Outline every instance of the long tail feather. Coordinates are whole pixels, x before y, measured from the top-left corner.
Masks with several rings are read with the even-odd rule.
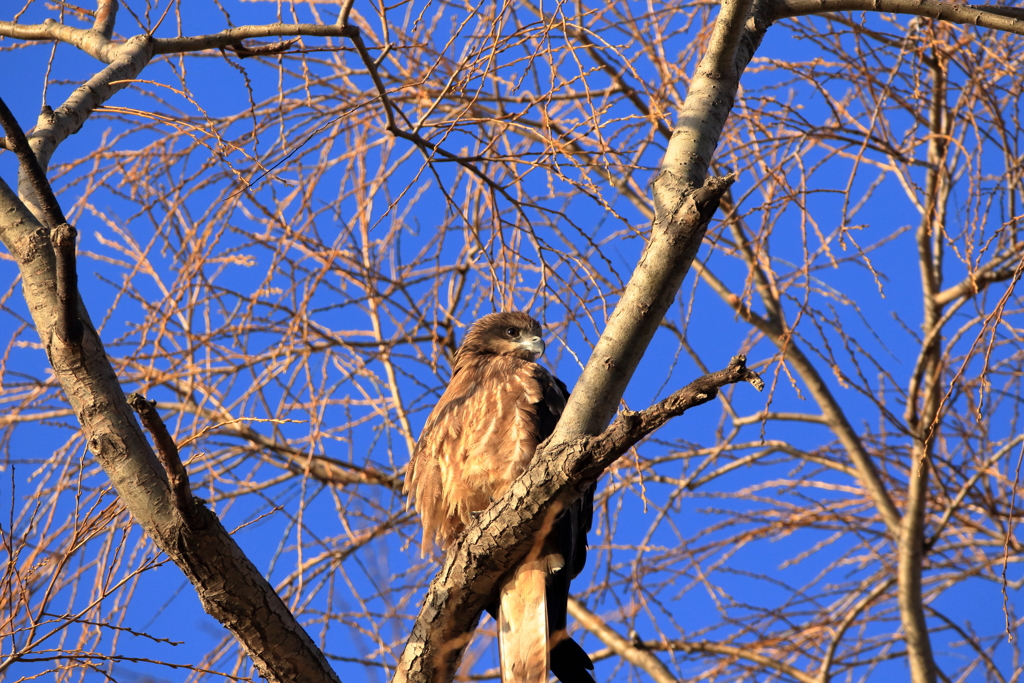
[[[551,649],[550,656],[552,673],[563,683],[595,683],[596,680],[593,673],[594,666],[588,655],[581,646],[563,632],[563,637]]]
[[[547,683],[549,666],[546,579],[549,563],[545,557],[524,561],[505,582],[501,587],[498,625],[501,674],[503,683]]]

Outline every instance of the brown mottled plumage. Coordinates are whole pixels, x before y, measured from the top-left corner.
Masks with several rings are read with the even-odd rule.
[[[405,491],[422,518],[424,555],[433,541],[446,549],[470,522],[472,513],[479,512],[501,496],[530,463],[539,444],[551,434],[568,398],[566,386],[535,361],[545,350],[539,323],[524,312],[503,312],[484,316],[471,326],[456,355],[451,381],[427,420],[406,474]],[[590,658],[565,632],[569,580],[579,574],[585,562],[586,538],[592,519],[593,488],[556,520],[550,533],[538,541],[537,548],[502,582],[498,604],[488,609],[498,619],[503,681],[507,683],[546,683],[549,667],[563,683],[592,683]]]

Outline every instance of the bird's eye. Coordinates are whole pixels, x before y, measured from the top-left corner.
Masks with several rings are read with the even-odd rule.
[[[513,327],[510,327],[505,330],[506,334],[510,337],[516,337],[519,333],[518,329]]]

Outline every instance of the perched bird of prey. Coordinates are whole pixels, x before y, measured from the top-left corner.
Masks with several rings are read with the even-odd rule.
[[[456,354],[451,381],[427,420],[407,470],[405,490],[422,518],[424,554],[432,541],[446,549],[469,524],[472,515],[484,509],[503,494],[532,461],[537,446],[551,434],[569,396],[566,386],[536,362],[545,350],[539,323],[524,312],[501,312],[483,316],[472,325]],[[581,499],[559,514],[547,535],[537,541],[534,550],[502,579],[498,602],[487,609],[497,619],[503,683],[546,683],[548,668],[564,683],[593,683],[593,664],[583,649],[566,634],[568,583],[582,571],[586,560],[587,531],[591,528],[594,490],[592,486]]]

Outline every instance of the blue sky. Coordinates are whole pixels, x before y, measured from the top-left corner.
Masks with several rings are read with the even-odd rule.
[[[353,105],[327,84],[298,87],[301,61],[289,60],[286,68],[206,54],[149,66],[143,83],[118,93],[101,112],[61,146],[51,165],[60,199],[81,232],[81,293],[113,356],[134,358],[125,387],[168,403],[180,400],[170,383],[143,379],[194,364],[217,368],[210,383],[233,416],[298,423],[251,422],[252,429],[336,459],[393,472],[403,467],[408,453],[394,415],[378,420],[362,398],[386,395],[380,359],[365,351],[317,352],[295,362],[303,345],[285,334],[366,341],[369,316],[350,267],[330,264],[326,252],[376,260],[390,277],[412,278],[428,264],[470,264],[467,286],[456,309],[461,325],[505,302],[528,306],[554,328],[546,361],[572,386],[621,284],[637,260],[648,220],[590,167],[491,165],[537,206],[519,214],[500,196],[490,208],[467,173],[452,163],[428,163],[409,145],[350,125],[374,105],[367,93]],[[772,27],[743,81],[742,100],[715,170],[739,169],[735,196],[786,291],[787,316],[800,321],[799,339],[859,431],[894,455],[883,467],[896,467],[908,441],[857,387],[890,397],[894,415],[917,355],[921,308],[913,229],[920,217],[892,172],[875,187],[885,156],[869,148],[862,163],[835,152],[857,149],[814,132],[856,129],[848,120],[836,125],[823,94],[845,102],[858,125],[870,119],[870,95],[822,45],[830,39],[856,56],[856,39],[808,29],[823,20],[806,18]],[[728,419],[717,402],[678,418],[641,449],[648,479],[639,484],[632,464],[622,461],[603,486],[629,485],[603,501],[588,569],[573,586],[623,634],[634,628],[643,638],[748,639],[758,632],[790,637],[773,613],[788,607],[809,620],[847,587],[879,571],[877,561],[856,561],[866,547],[884,547],[877,521],[866,533],[830,522],[758,536],[734,553],[713,544],[797,504],[808,507],[857,498],[850,476],[780,456],[737,469],[695,492],[675,486],[704,459],[692,452],[722,442]],[[333,489],[301,476],[232,498],[233,486],[271,480],[285,470],[240,450],[238,434],[212,433],[185,449],[197,494],[208,499],[249,556],[275,582],[286,580],[304,558],[345,549],[354,536],[401,512],[401,496],[375,487]],[[415,523],[383,535],[301,585],[301,616],[330,656],[381,658],[377,643],[400,644],[434,565],[420,560]],[[165,563],[140,575],[128,605],[113,596],[104,609],[125,627],[176,643],[105,630],[90,645],[128,655],[192,664],[229,635],[203,611],[179,569]],[[669,318],[711,371],[743,349],[764,373],[770,395],[742,386],[726,393],[737,415],[773,411],[817,412],[800,381],[791,381],[774,350],[691,273]],[[86,458],[80,485],[55,498],[27,494],[75,477],[84,450],[68,417],[4,430],[6,469],[0,483],[5,529],[38,499],[65,516],[81,497],[111,505],[104,478]],[[1004,169],[995,142],[963,146],[970,160],[953,196],[949,252],[980,246],[1007,218],[997,206]],[[666,328],[657,334],[625,397],[631,408],[647,406],[702,372],[676,335]],[[628,158],[642,190],[648,187],[666,144],[621,100],[591,111],[608,123],[610,169]],[[401,345],[397,383],[411,403],[408,418],[416,435],[449,371],[438,343]],[[526,45],[495,70],[507,92],[521,94],[555,80],[563,88],[609,84],[591,61],[512,59],[537,48]],[[995,582],[972,578],[945,589],[933,605],[997,640],[1003,623],[1002,598]],[[0,69],[19,80],[2,95],[25,126],[38,110],[50,46],[34,45],[0,53]],[[27,313],[18,292],[4,298],[0,328],[17,335],[3,366],[5,388],[46,373],[44,355],[30,330],[15,332]],[[601,18],[614,52],[647,87],[644,95],[668,111],[686,84],[655,90],[660,73],[642,44]],[[755,453],[762,438],[830,454],[832,437],[821,425],[773,421],[748,425],[734,438]],[[691,73],[694,41],[702,9],[658,5],[653,13],[671,32],[661,49]],[[747,267],[728,252],[729,237],[717,220],[698,258],[737,293],[746,291]],[[283,140],[268,123],[258,142],[246,141],[248,102],[258,102],[263,124],[280,84],[311,103],[282,124]],[[62,45],[52,64],[48,103],[56,105],[100,64]],[[454,152],[514,155],[466,122],[424,129]],[[456,7],[430,33],[436,53],[457,61],[475,38]],[[907,156],[922,159],[924,134],[897,97],[886,101],[888,126],[912,139]],[[444,279],[412,283],[406,291],[431,322],[451,288]],[[184,33],[213,33],[229,25],[213,4],[181,8]],[[1017,400],[1012,380],[987,437],[994,443],[1017,434]],[[128,575],[152,553],[132,526],[113,573]],[[178,680],[178,673],[141,662],[120,662],[112,670],[124,680]],[[225,3],[235,24],[272,21],[277,11],[273,3]],[[164,415],[180,442],[212,422],[172,410]],[[351,52],[309,52],[307,66],[324,69],[359,66]],[[788,132],[752,124],[790,116],[794,110],[808,122],[806,138],[785,139]],[[940,660],[951,674],[967,649],[944,632],[935,637]],[[99,536],[75,557],[87,576],[103,574],[89,563],[109,552],[110,536]],[[426,2],[392,8],[392,20],[407,27],[440,7]],[[237,114],[235,122],[216,129],[237,146],[220,155],[202,121]],[[382,334],[386,339],[409,322],[396,300],[387,299]],[[198,146],[163,122],[142,126],[153,112],[196,125]],[[863,637],[882,636],[899,628],[890,600]],[[85,183],[94,164],[72,162],[122,135],[109,155],[95,155],[102,182]],[[359,663],[336,662],[342,680],[385,680]],[[135,275],[126,251],[134,239],[158,276]],[[902,660],[856,670],[875,680],[905,675]],[[976,175],[995,199],[979,220],[971,184]],[[967,474],[973,463],[967,445],[950,436],[951,459]],[[166,314],[172,323],[154,358],[147,331]],[[777,62],[783,58],[821,74],[816,89]],[[909,58],[878,44],[870,57],[889,67]],[[231,172],[238,170],[259,184],[236,200]],[[165,143],[182,156],[163,167],[147,157]],[[357,181],[389,168],[383,187],[372,195]],[[1017,354],[1011,330],[996,359],[1012,368]],[[679,675],[696,676],[708,661],[679,658]],[[898,32],[903,24],[874,16],[865,20],[878,32]],[[458,81],[463,92],[499,87],[481,77]],[[872,198],[843,225],[843,210],[869,190]],[[609,660],[597,667],[602,680],[628,678]],[[89,596],[66,589],[57,602],[80,608]],[[423,111],[410,84],[402,102],[410,116]],[[0,153],[0,176],[15,180],[13,155]],[[1006,642],[995,653],[1008,678],[1014,665]],[[358,164],[345,155],[365,138],[374,141]],[[177,182],[188,191],[177,213],[167,210]],[[193,286],[192,253],[203,253],[202,284]],[[71,441],[62,468],[39,466]],[[989,311],[1005,290],[995,286],[978,310]],[[964,276],[963,264],[949,258],[949,284]],[[292,327],[286,309],[301,304],[308,314]],[[595,275],[572,259],[572,249],[591,257]],[[50,392],[33,409],[60,406],[60,396]],[[175,35],[174,9],[156,35]],[[14,283],[15,265],[3,259],[0,277]],[[539,290],[541,259],[555,284]],[[576,122],[584,143],[597,137],[582,119]],[[476,261],[465,255],[478,237],[485,245]],[[33,4],[22,22],[51,15]],[[910,182],[923,183],[923,168],[909,164]],[[205,342],[183,345],[185,325]],[[856,249],[877,243],[868,266]],[[318,176],[312,171],[322,152],[330,167]],[[42,665],[16,664],[16,675],[29,675]],[[265,179],[251,160],[278,167]],[[900,94],[913,90],[913,77],[899,77]],[[953,67],[950,79],[969,81],[971,72]],[[697,555],[711,579],[686,564]],[[483,655],[481,669],[495,665],[493,647]],[[129,35],[130,17],[122,11],[118,28]],[[291,198],[309,184],[308,205]],[[366,74],[355,72],[351,81],[368,89]],[[642,16],[647,4],[623,5]],[[1009,116],[1017,100],[1001,99]],[[794,563],[818,542],[823,548]],[[369,215],[360,234],[359,210]]]

